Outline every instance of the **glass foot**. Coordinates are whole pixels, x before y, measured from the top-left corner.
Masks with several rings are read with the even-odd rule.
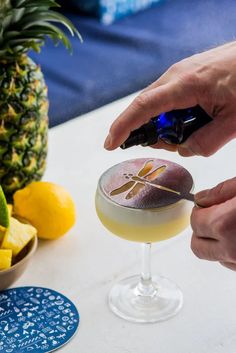
[[[154,276],[152,279],[152,283],[147,286],[143,286],[140,282],[140,276],[136,275],[122,280],[114,285],[109,294],[109,305],[112,311],[117,315],[122,318],[132,322],[143,323],[152,323],[168,319],[177,314],[183,305],[183,296],[181,291],[177,285],[168,279],[160,276]]]

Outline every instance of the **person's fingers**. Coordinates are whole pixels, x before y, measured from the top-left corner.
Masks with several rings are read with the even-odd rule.
[[[163,141],[160,140],[157,144],[151,145],[150,147],[157,149],[163,149],[173,152],[177,151],[177,145],[172,144],[168,144]]]
[[[161,76],[161,77],[154,82],[150,84],[146,87],[139,93],[142,93],[140,94],[145,93],[160,86],[162,86],[162,85],[167,83],[167,80]]]
[[[220,256],[220,250],[219,241],[214,239],[208,238],[202,238],[197,236],[193,233],[191,241],[191,248],[193,252],[198,258],[207,260],[212,261],[218,261]]]
[[[220,260],[220,264],[227,268],[231,270],[236,271],[236,263],[230,262],[221,262]]]
[[[194,233],[191,240],[191,248],[195,256],[199,257],[198,258],[210,261],[219,261],[219,263],[225,267],[231,270],[236,271],[236,263],[231,262],[227,261],[220,261],[222,257],[221,246],[219,241],[213,239],[201,238],[197,237]]]
[[[236,259],[236,243],[235,239],[236,229],[235,215],[236,205],[236,197],[235,197],[221,204],[212,206],[207,208],[200,208],[194,207],[191,217],[191,225],[193,230],[193,234],[191,243],[191,247],[195,255],[203,259],[215,261],[218,261],[230,269],[235,269]]]
[[[184,144],[179,144],[181,145],[177,145],[177,150],[179,154],[183,157],[190,157],[196,155],[196,153],[195,153],[188,148],[186,145],[186,148]]]
[[[203,127],[196,131],[182,144],[178,146],[178,151],[181,156],[190,156],[194,155],[209,156],[213,154],[217,151],[224,145],[231,140],[236,137],[236,122],[235,124],[236,119],[234,119],[230,116],[222,118],[219,116]]]
[[[218,204],[222,203],[236,196],[236,177],[233,178],[225,181],[219,184],[211,189],[207,189],[199,192],[200,193],[195,194],[195,202],[199,205],[203,207],[207,207]]]
[[[177,74],[175,73],[174,75],[172,68],[174,66],[172,66],[165,72],[155,81],[142,90],[141,94],[142,93],[144,93],[156,88],[160,86],[168,83],[171,79],[172,78]]]
[[[198,237],[216,239],[227,242],[231,239],[235,239],[236,229],[235,215],[236,205],[236,196],[220,204],[218,204],[205,208],[198,207],[194,207],[191,216],[191,225],[194,232]],[[230,249],[226,250],[230,251],[230,255],[228,254],[231,258],[234,258],[236,253],[236,242],[233,241]]]
[[[193,63],[191,59],[197,56],[193,54],[193,56],[183,59],[180,61],[173,64],[155,81],[146,87],[142,92],[146,92],[150,90],[158,87],[162,85],[166,84],[171,81],[181,77],[182,75],[186,77],[190,74],[188,73],[193,73],[194,71],[194,67]]]
[[[196,105],[197,104],[196,97],[192,94],[186,94],[186,87],[179,81],[174,81],[172,82],[150,90],[150,91],[140,94],[120,116],[115,120],[110,129],[109,135],[107,137],[104,146],[107,150],[113,150],[121,145],[128,137],[131,131],[135,130],[145,123],[146,123],[154,116],[158,115],[163,112],[175,109],[181,109]]]
[[[217,206],[213,206],[208,208],[204,208],[194,207],[191,216],[191,226],[193,230],[194,233],[199,237],[213,239],[218,239],[218,230],[216,224],[216,218],[220,215],[221,211],[217,209]]]

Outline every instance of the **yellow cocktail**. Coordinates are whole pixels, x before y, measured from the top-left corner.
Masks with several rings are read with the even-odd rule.
[[[96,208],[98,216],[104,226],[114,234],[127,240],[145,243],[150,243],[168,239],[180,233],[189,225],[189,221],[191,209],[191,203],[183,200],[173,205],[168,207],[140,210],[126,208],[115,204],[108,204],[98,190],[96,197]]]
[[[140,322],[149,322],[160,321],[173,315],[179,310],[182,304],[182,295],[178,287],[166,279],[158,278],[157,283],[151,278],[150,271],[149,255],[151,243],[168,239],[182,232],[189,224],[192,205],[190,201],[181,199],[181,194],[189,193],[193,187],[193,181],[189,172],[181,166],[172,162],[158,159],[134,159],[115,165],[104,173],[99,180],[95,201],[97,214],[103,225],[115,235],[128,240],[144,243],[144,268],[140,279],[134,276],[115,285],[110,293],[109,302],[113,311],[120,316],[131,321]],[[165,296],[161,295],[161,285],[165,285]],[[143,300],[145,296],[145,304]]]

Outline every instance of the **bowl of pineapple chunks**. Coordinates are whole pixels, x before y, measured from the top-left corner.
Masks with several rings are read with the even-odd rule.
[[[12,212],[12,205],[7,205],[5,197],[0,186],[0,291],[10,287],[24,272],[37,247],[37,231],[33,226],[19,219],[15,218]]]

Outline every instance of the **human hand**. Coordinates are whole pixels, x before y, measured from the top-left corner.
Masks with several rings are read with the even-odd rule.
[[[202,206],[204,208],[194,207],[191,217],[191,224],[193,231],[191,246],[192,250],[197,257],[212,261],[218,261],[223,265],[233,270],[236,270],[236,177],[221,183],[212,189],[202,191],[195,195],[196,203]]]
[[[214,120],[191,135],[186,142],[178,146],[168,145],[163,142],[157,144],[153,147],[160,148],[164,148],[168,150],[177,150],[183,156],[199,155],[208,156],[214,153],[225,144],[236,136],[236,108],[235,104],[236,98],[236,41],[187,58],[174,65],[156,81],[144,90],[113,123],[104,145],[105,149],[112,150],[120,146],[128,137],[131,132],[161,113],[177,109],[182,109],[191,107],[199,104]]]

